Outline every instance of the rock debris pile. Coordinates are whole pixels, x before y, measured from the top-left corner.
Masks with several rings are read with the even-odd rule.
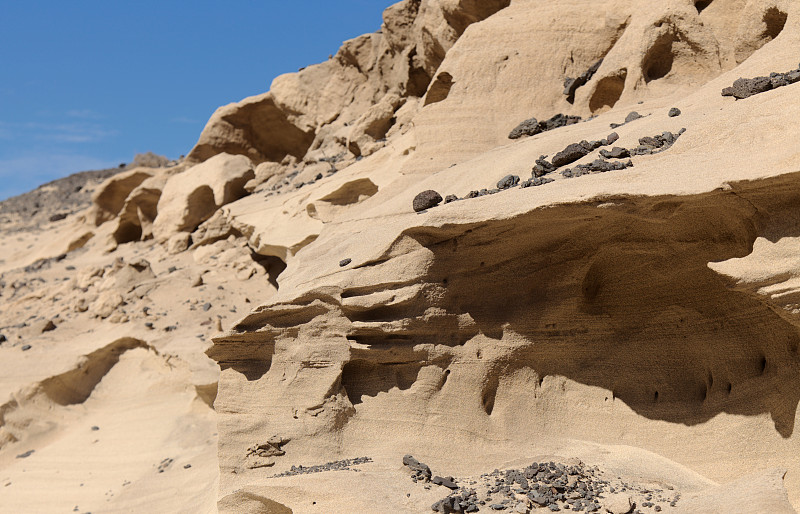
[[[792,84],[800,81],[800,65],[798,68],[784,73],[773,72],[768,76],[761,76],[749,79],[747,78],[740,78],[734,81],[733,85],[722,90],[722,96],[731,96],[737,99],[744,99],[754,95]]]
[[[607,478],[605,473],[595,466],[588,466],[577,460],[569,464],[551,462],[534,462],[523,469],[496,470],[482,475],[476,480],[459,480],[449,477],[432,476],[430,468],[410,455],[406,455],[402,461],[412,474],[412,480],[416,483],[424,482],[426,489],[438,484],[453,490],[450,494],[431,505],[431,511],[445,513],[496,511],[526,513],[538,509],[548,509],[553,512],[565,511],[586,512],[610,512],[616,514],[642,514],[646,512],[660,512],[678,505],[681,495],[669,487],[655,488],[627,483],[619,477]]]
[[[590,141],[584,140],[569,145],[557,153],[548,161],[546,155],[541,155],[535,162],[530,180],[521,181],[519,176],[511,174],[505,176],[497,183],[495,188],[470,191],[463,199],[469,199],[493,194],[516,187],[524,188],[543,185],[555,180],[545,176],[588,155],[599,148],[611,145],[620,139],[616,132],[612,132],[605,139]],[[579,164],[573,168],[562,168],[561,175],[566,178],[573,178],[589,174],[623,170],[634,165],[630,160],[610,162],[606,159],[624,159],[633,156],[650,155],[662,152],[671,147],[687,129],[683,128],[676,134],[666,131],[658,135],[639,138],[639,145],[633,148],[614,147],[610,150],[600,149],[600,158],[586,164]],[[447,204],[461,199],[455,195],[447,195],[443,200],[440,194],[432,190],[427,190],[418,194],[413,201],[414,212],[420,212],[439,205],[442,201]],[[626,119],[626,123],[642,117],[637,112],[631,112]],[[681,113],[677,108],[672,108],[668,115],[673,118]]]
[[[339,460],[323,464],[306,467],[301,465],[297,466],[293,466],[287,471],[272,476],[272,478],[286,477],[296,475],[318,473],[328,471],[348,470],[349,471],[360,471],[351,467],[372,462],[371,457],[359,457],[359,458]]]

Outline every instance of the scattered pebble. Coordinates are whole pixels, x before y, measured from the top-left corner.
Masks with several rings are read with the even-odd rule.
[[[620,127],[626,124],[641,118],[644,117],[635,111],[631,111],[626,117],[624,123],[611,123],[610,126],[613,129]]]
[[[31,349],[32,347],[31,345],[27,344],[25,346],[24,344],[21,348],[22,351],[27,351]]]
[[[327,471],[346,470],[351,470],[351,467],[358,465],[372,462],[372,459],[368,457],[361,457],[359,458],[342,460],[331,462],[325,464],[307,467],[301,466],[292,466],[290,470],[279,474],[273,475],[272,478],[276,478],[281,477],[315,473]]]
[[[344,267],[348,265],[352,262],[352,259],[348,258],[347,258],[340,261],[339,264],[340,267]]]
[[[674,107],[669,110],[668,115],[670,117],[676,117],[681,115],[681,112],[679,108]]]
[[[16,456],[17,459],[23,459],[28,457],[34,453],[36,451],[34,450],[29,450],[25,452]]]

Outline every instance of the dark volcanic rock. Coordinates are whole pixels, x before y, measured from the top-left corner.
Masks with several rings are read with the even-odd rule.
[[[340,267],[344,267],[348,265],[352,262],[352,259],[348,258],[347,258],[340,261],[339,264]]]
[[[536,186],[540,186],[554,181],[553,179],[545,177],[537,177],[525,181],[520,184],[520,188],[524,188]]]
[[[555,155],[552,159],[552,165],[557,168],[571,163],[589,154],[594,149],[600,146],[600,142],[589,142],[585,140],[579,143],[573,143],[569,145],[563,150]]]
[[[537,134],[542,131],[536,118],[531,118],[522,122],[509,133],[508,138],[511,139],[517,139],[525,136],[529,136]]]
[[[773,89],[773,84],[769,77],[756,77],[752,79],[740,78],[735,81],[731,87],[724,88],[722,91],[722,96],[732,96],[737,99],[744,99],[757,94]]]
[[[556,170],[556,166],[546,160],[546,155],[541,155],[536,161],[536,163],[532,170],[532,177],[540,177],[546,174]]]
[[[567,115],[559,113],[544,121],[539,121],[535,118],[531,118],[522,122],[509,133],[509,139],[517,139],[526,136],[531,136],[543,132],[580,122],[582,118],[578,116]]]
[[[800,81],[800,68],[783,73],[772,72],[768,77],[761,76],[750,79],[744,78],[740,78],[734,81],[733,85],[722,90],[722,96],[732,96],[737,99],[742,99],[777,88],[793,84]]]
[[[681,112],[679,108],[674,107],[669,110],[668,115],[670,117],[676,117],[681,115]]]
[[[613,147],[612,150],[600,150],[600,155],[605,158],[609,158],[618,159],[630,157],[630,152],[625,148],[617,147]]]
[[[613,132],[607,136],[606,140],[608,144],[612,144],[616,142],[619,138],[619,137],[618,133],[614,132]]]
[[[414,478],[418,480],[429,481],[432,475],[430,468],[425,464],[420,462],[410,455],[405,455],[403,458],[403,464],[409,468],[413,473]]]
[[[415,212],[420,212],[438,205],[444,199],[435,191],[431,190],[427,190],[420,193],[414,198],[412,206]]]
[[[638,119],[642,118],[643,116],[638,113],[639,112],[633,111],[628,114],[625,119],[625,123],[629,123]]]
[[[594,75],[598,70],[604,60],[601,59],[595,63],[577,78],[573,78],[567,77],[564,82],[564,89],[563,94],[567,96],[567,100],[569,103],[573,103],[576,90],[587,83]]]
[[[567,168],[562,171],[562,175],[566,178],[573,178],[592,173],[600,173],[604,172],[622,170],[632,166],[632,162],[629,160],[624,162],[620,161],[611,162],[601,159],[597,159],[589,164],[581,164],[572,169]]]
[[[448,477],[434,476],[431,480],[433,484],[437,485],[441,485],[450,489],[458,489],[458,485],[455,484],[453,477]]]
[[[515,175],[508,175],[503,178],[497,183],[497,189],[502,190],[508,189],[515,186],[520,183],[520,178]]]
[[[453,202],[458,200],[458,198],[456,195],[450,194],[452,195],[447,195],[444,200],[444,202],[445,204]]]
[[[641,118],[644,117],[635,111],[631,111],[626,117],[623,123],[611,123],[610,126],[613,129],[620,127],[626,124]]]

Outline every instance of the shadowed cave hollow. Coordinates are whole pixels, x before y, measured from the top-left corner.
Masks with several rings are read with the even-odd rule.
[[[689,425],[705,422],[721,412],[751,416],[769,412],[780,435],[791,436],[800,392],[800,338],[797,327],[769,306],[766,299],[733,289],[729,280],[710,269],[707,263],[749,255],[756,237],[772,230],[772,238],[796,235],[774,227],[800,202],[800,175],[796,174],[755,182],[736,184],[732,190],[680,197],[616,198],[611,208],[597,208],[601,202],[556,206],[510,220],[484,222],[478,225],[412,229],[405,233],[434,252],[435,259],[425,281],[448,284],[440,305],[450,313],[470,313],[482,334],[499,342],[507,330],[535,343],[518,347],[493,364],[482,395],[487,414],[491,414],[494,397],[503,378],[525,367],[534,370],[538,376],[560,375],[584,384],[603,387],[644,417]]]

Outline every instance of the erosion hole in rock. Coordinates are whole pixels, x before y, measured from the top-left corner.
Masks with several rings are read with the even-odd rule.
[[[765,374],[767,367],[767,361],[766,357],[762,357],[759,364],[760,372],[761,375]]]
[[[208,356],[217,361],[222,371],[231,369],[245,377],[247,381],[255,381],[261,379],[270,369],[273,356],[275,352],[274,341],[265,341],[261,340],[249,341],[244,346],[241,340],[236,339],[224,340],[215,340],[214,345],[206,352]]]
[[[625,81],[627,74],[627,70],[622,70],[619,74],[605,77],[599,81],[589,103],[589,107],[592,113],[602,110],[613,108],[622,95],[625,87]]]
[[[655,391],[653,399],[653,403],[658,402],[659,398],[659,392],[657,391]]]
[[[695,9],[696,7],[698,13],[700,13],[704,10],[711,4],[713,0],[699,0],[695,2]]]
[[[646,83],[663,78],[672,71],[675,56],[673,50],[673,45],[676,41],[676,37],[674,33],[670,31],[662,34],[657,38],[654,44],[646,54],[642,66],[643,77]]]
[[[139,241],[142,236],[142,229],[140,225],[129,221],[122,221],[119,225],[115,232],[113,234],[114,241],[118,244],[122,244],[130,242]]]
[[[492,386],[487,389],[482,396],[482,403],[483,409],[488,416],[492,414],[496,398],[497,388],[496,386]]]
[[[782,31],[787,21],[787,13],[784,12],[773,6],[765,12],[762,19],[766,27],[762,34],[762,38],[769,40],[775,39]]]
[[[363,396],[374,397],[382,392],[387,393],[392,389],[407,390],[414,384],[423,364],[416,362],[390,363],[378,363],[360,359],[347,362],[342,369],[341,383],[346,392],[351,404],[356,405],[363,403]]]
[[[437,75],[436,78],[430,87],[425,98],[424,106],[440,102],[446,99],[448,96],[453,84],[453,78],[451,74],[447,72],[442,72]]]
[[[420,97],[424,96],[431,82],[431,77],[424,68],[420,67],[419,66],[416,61],[417,51],[415,46],[408,54],[408,81],[406,85],[406,91],[409,97]]]
[[[255,263],[264,268],[266,272],[268,280],[277,290],[279,287],[277,280],[280,275],[286,269],[287,265],[283,260],[278,257],[272,256],[265,256],[251,252],[251,257]]]
[[[446,369],[442,374],[440,383],[439,385],[439,389],[443,388],[447,381],[451,372],[450,369]]]

